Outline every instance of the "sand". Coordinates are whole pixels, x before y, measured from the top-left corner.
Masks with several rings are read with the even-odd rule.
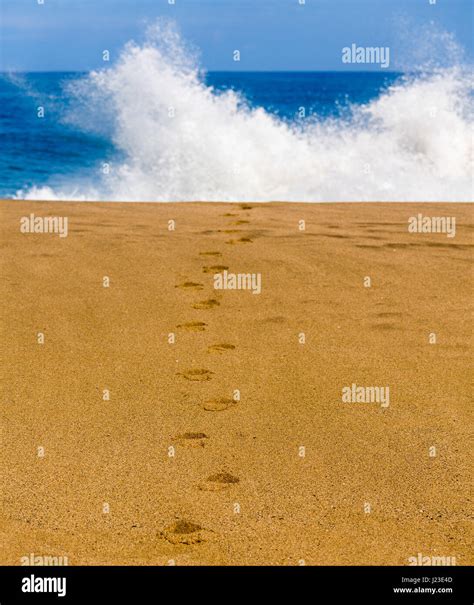
[[[97,204],[1,201],[1,272],[3,385],[2,394],[2,564],[17,565],[27,555],[66,556],[70,564],[197,565],[405,565],[413,555],[456,557],[457,565],[471,565],[469,513],[469,422],[473,237],[472,207],[466,204]],[[407,219],[417,214],[457,217],[457,235],[407,233]],[[69,236],[19,233],[21,216],[68,216]],[[233,273],[261,273],[262,291],[213,289],[214,267]],[[342,387],[352,384],[390,386],[390,404],[341,402]],[[300,219],[306,220],[306,231],[297,229]],[[168,220],[176,221],[176,230],[168,231]]]

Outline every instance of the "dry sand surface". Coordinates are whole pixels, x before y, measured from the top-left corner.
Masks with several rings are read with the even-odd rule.
[[[464,204],[92,204],[85,203],[1,202],[1,274],[3,381],[2,406],[2,564],[18,565],[24,555],[68,556],[69,564],[285,565],[354,564],[406,564],[410,556],[455,556],[458,565],[471,564],[469,513],[469,422],[473,225],[471,206]],[[262,292],[213,290],[213,274],[225,267],[236,273],[262,273]],[[429,216],[456,216],[457,235],[407,233],[407,219],[419,212]],[[21,216],[68,216],[69,236],[19,233]],[[342,387],[352,384],[390,386],[390,404],[341,402]],[[176,231],[168,231],[168,220],[176,221]],[[429,333],[436,333],[437,344],[429,344]],[[306,231],[297,229],[300,219],[306,220]]]

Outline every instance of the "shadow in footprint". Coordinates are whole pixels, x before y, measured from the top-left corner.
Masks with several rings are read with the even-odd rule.
[[[222,256],[222,253],[217,251],[209,251],[207,252],[200,252],[199,254],[202,256],[209,256],[218,257]]]
[[[204,286],[202,285],[204,284],[188,281],[181,284],[175,286],[176,288],[187,289],[202,290]]]
[[[190,381],[198,381],[202,382],[211,380],[211,376],[215,373],[205,369],[193,369],[177,374],[182,376],[186,379]]]
[[[179,329],[183,329],[187,331],[200,332],[205,331],[207,324],[203,322],[196,321],[194,322],[190,322],[183,324],[178,324],[177,327]]]
[[[209,400],[202,403],[201,406],[205,411],[224,411],[235,405],[236,405],[236,401],[231,398],[217,398]]]
[[[240,479],[234,476],[227,472],[221,472],[210,476],[203,482],[198,485],[198,488],[203,491],[219,491],[230,488],[231,486],[236,484],[240,482]]]
[[[230,344],[226,343],[222,343],[220,344],[212,345],[208,347],[208,352],[211,353],[218,352],[216,353],[221,353],[227,351],[236,349],[235,345]]]
[[[236,240],[234,239],[229,240],[225,242],[226,244],[235,245],[241,243],[253,243],[253,240],[247,237],[243,237]]]
[[[382,246],[377,245],[363,244],[355,244],[355,247],[362,249],[364,249],[381,250]]]
[[[399,329],[396,325],[388,323],[381,323],[379,324],[372,324],[371,327],[377,330],[383,330],[381,331],[392,330],[399,330]]]
[[[201,310],[205,310],[214,308],[220,305],[219,301],[215,299],[207,299],[209,300],[201,301],[192,305],[194,309]]]
[[[201,432],[186,432],[186,433],[176,436],[174,440],[183,446],[188,447],[205,447],[205,444],[208,437],[205,433]]]
[[[204,273],[216,273],[221,272],[225,270],[228,270],[229,268],[228,266],[220,265],[217,265],[213,266],[207,267],[202,267],[203,274]]]
[[[197,524],[183,519],[179,519],[161,532],[161,535],[172,544],[183,544],[188,545],[197,544],[204,541],[203,528]]]

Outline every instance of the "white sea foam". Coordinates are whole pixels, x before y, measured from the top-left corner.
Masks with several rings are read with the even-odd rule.
[[[72,191],[35,188],[18,194],[29,199],[56,199],[146,201],[391,201],[469,201],[473,199],[473,74],[457,65],[404,79],[366,105],[353,107],[351,119],[309,119],[300,123],[291,124],[259,108],[252,108],[235,92],[218,92],[205,85],[193,52],[185,46],[173,27],[157,26],[151,30],[144,44],[129,43],[113,67],[89,74],[87,78],[74,83],[68,92],[76,98],[74,113],[68,116],[81,126],[108,134],[125,158],[97,185]]]

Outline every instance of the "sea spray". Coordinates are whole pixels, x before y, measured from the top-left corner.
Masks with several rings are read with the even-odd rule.
[[[128,43],[115,64],[70,84],[67,90],[73,109],[66,117],[84,129],[95,130],[111,138],[121,155],[121,161],[97,183],[71,191],[41,187],[19,192],[18,196],[25,198],[142,201],[440,201],[468,201],[472,199],[472,135],[473,117],[472,76],[458,65],[404,77],[367,104],[352,106],[350,119],[314,116],[292,123],[247,102],[243,95],[231,90],[223,92],[206,85],[194,51],[185,45],[173,27],[159,24],[150,29],[144,44]]]

